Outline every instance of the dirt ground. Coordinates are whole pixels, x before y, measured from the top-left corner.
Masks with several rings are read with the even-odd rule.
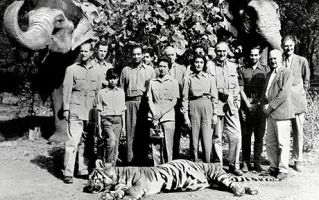
[[[99,199],[99,194],[87,194],[82,191],[86,181],[75,177],[74,184],[65,185],[61,179],[61,172],[63,160],[63,144],[49,144],[46,139],[40,138],[34,141],[30,141],[24,136],[18,136],[6,141],[0,142],[0,200],[88,200]],[[304,154],[303,171],[299,173],[290,168],[288,179],[280,182],[251,182],[243,183],[254,187],[259,190],[259,194],[255,196],[246,195],[242,197],[235,197],[231,192],[227,191],[212,189],[206,189],[201,191],[177,193],[164,193],[145,197],[145,200],[173,200],[182,199],[186,200],[237,199],[254,199],[267,200],[271,199],[282,200],[314,200],[319,198],[319,174],[318,170],[319,158],[319,150]],[[183,137],[184,151],[187,147],[188,139]],[[257,174],[249,173],[244,176],[257,176]],[[265,160],[263,168],[267,168],[267,163]],[[4,119],[3,112],[0,113]],[[19,123],[15,126],[21,126]],[[264,151],[263,156],[266,155]]]

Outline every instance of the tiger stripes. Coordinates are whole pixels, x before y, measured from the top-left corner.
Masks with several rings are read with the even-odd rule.
[[[239,181],[249,181],[248,177],[231,177],[223,170],[222,166],[211,163],[203,163],[193,162],[186,160],[173,160],[173,161],[154,167],[114,167],[110,164],[103,164],[100,160],[96,164],[96,169],[90,174],[88,182],[84,189],[87,192],[103,192],[101,198],[104,199],[116,199],[125,197],[127,199],[139,199],[146,195],[156,194],[161,192],[180,191],[194,191],[209,188],[212,183],[219,183],[231,189],[236,196],[243,196],[245,193],[253,195],[257,194],[258,191],[250,187],[243,186]]]

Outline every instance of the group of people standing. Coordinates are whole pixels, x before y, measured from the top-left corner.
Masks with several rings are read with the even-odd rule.
[[[305,93],[308,85],[310,75],[307,61],[302,57],[293,54],[294,48],[294,40],[288,36],[283,38],[284,55],[280,50],[271,50],[269,54],[269,61],[270,67],[260,64],[260,47],[254,47],[250,49],[247,62],[243,67],[229,60],[229,48],[227,42],[218,42],[215,47],[215,59],[210,59],[203,46],[195,46],[192,64],[187,67],[176,63],[176,51],[172,46],[168,46],[162,51],[162,56],[155,61],[156,56],[151,48],[144,49],[140,46],[133,46],[131,50],[132,61],[130,65],[123,68],[120,73],[109,63],[104,60],[107,53],[107,43],[99,42],[95,47],[95,55],[93,59],[94,48],[91,43],[82,43],[80,52],[81,60],[67,68],[63,86],[63,114],[69,125],[68,130],[68,140],[65,145],[64,178],[64,183],[73,183],[76,156],[78,152],[78,165],[77,176],[88,176],[88,167],[92,158],[92,147],[86,143],[91,138],[86,131],[90,109],[94,108],[98,110],[98,137],[101,142],[98,148],[97,158],[115,165],[118,159],[119,151],[118,147],[120,138],[125,138],[126,146],[125,165],[144,165],[150,145],[153,158],[153,165],[157,165],[179,158],[180,148],[180,141],[182,126],[187,127],[190,131],[190,152],[191,160],[198,162],[199,141],[202,145],[203,162],[214,163],[223,165],[222,134],[226,133],[229,145],[229,172],[239,176],[251,169],[250,162],[252,133],[254,133],[254,169],[264,175],[272,175],[282,179],[287,178],[289,158],[290,124],[292,122],[294,137],[293,158],[295,162],[295,170],[300,170],[299,163],[302,158],[302,128],[307,105]],[[269,170],[263,170],[260,164],[266,121],[267,123],[267,137],[266,141],[268,157],[270,165]],[[159,129],[162,135],[159,139],[150,137],[150,128]],[[239,160],[242,148],[242,167]]]

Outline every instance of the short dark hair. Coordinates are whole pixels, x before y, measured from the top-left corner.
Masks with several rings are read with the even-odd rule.
[[[117,70],[115,68],[111,68],[107,71],[106,76],[106,78],[107,80],[112,79],[120,78],[119,77]]]
[[[145,54],[146,53],[150,53],[148,54],[152,57],[154,57],[155,53],[153,48],[151,47],[147,47],[143,49],[143,53]]]
[[[168,64],[169,70],[172,66],[172,63],[170,58],[167,56],[163,56],[159,58],[157,64],[159,64],[161,62],[167,62]]]
[[[193,49],[194,51],[198,48],[204,49],[202,50],[206,53],[204,54],[207,54],[207,49],[204,45],[200,44],[196,44],[198,45],[195,45]]]
[[[142,46],[137,44],[133,44],[135,45],[132,45],[131,50],[132,53],[134,49],[136,49],[140,48],[143,54],[143,51],[144,53]]]
[[[250,49],[250,51],[254,49],[258,50],[259,54],[261,54],[261,50],[262,51],[260,46],[258,45],[256,46],[252,46]]]
[[[107,41],[99,41],[95,46],[96,50],[97,49],[101,46],[107,46],[108,48],[108,44]]]

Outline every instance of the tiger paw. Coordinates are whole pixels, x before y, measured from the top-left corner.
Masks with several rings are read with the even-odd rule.
[[[124,192],[122,191],[106,191],[108,192],[103,192],[100,199],[103,200],[110,200],[119,199],[123,198],[124,194]]]
[[[257,190],[252,187],[245,187],[245,193],[247,194],[254,195],[258,194],[258,190]]]
[[[235,196],[239,196],[240,197],[244,195],[245,193],[245,187],[241,184],[237,183],[233,183],[231,187],[231,188],[233,191],[235,195]]]

